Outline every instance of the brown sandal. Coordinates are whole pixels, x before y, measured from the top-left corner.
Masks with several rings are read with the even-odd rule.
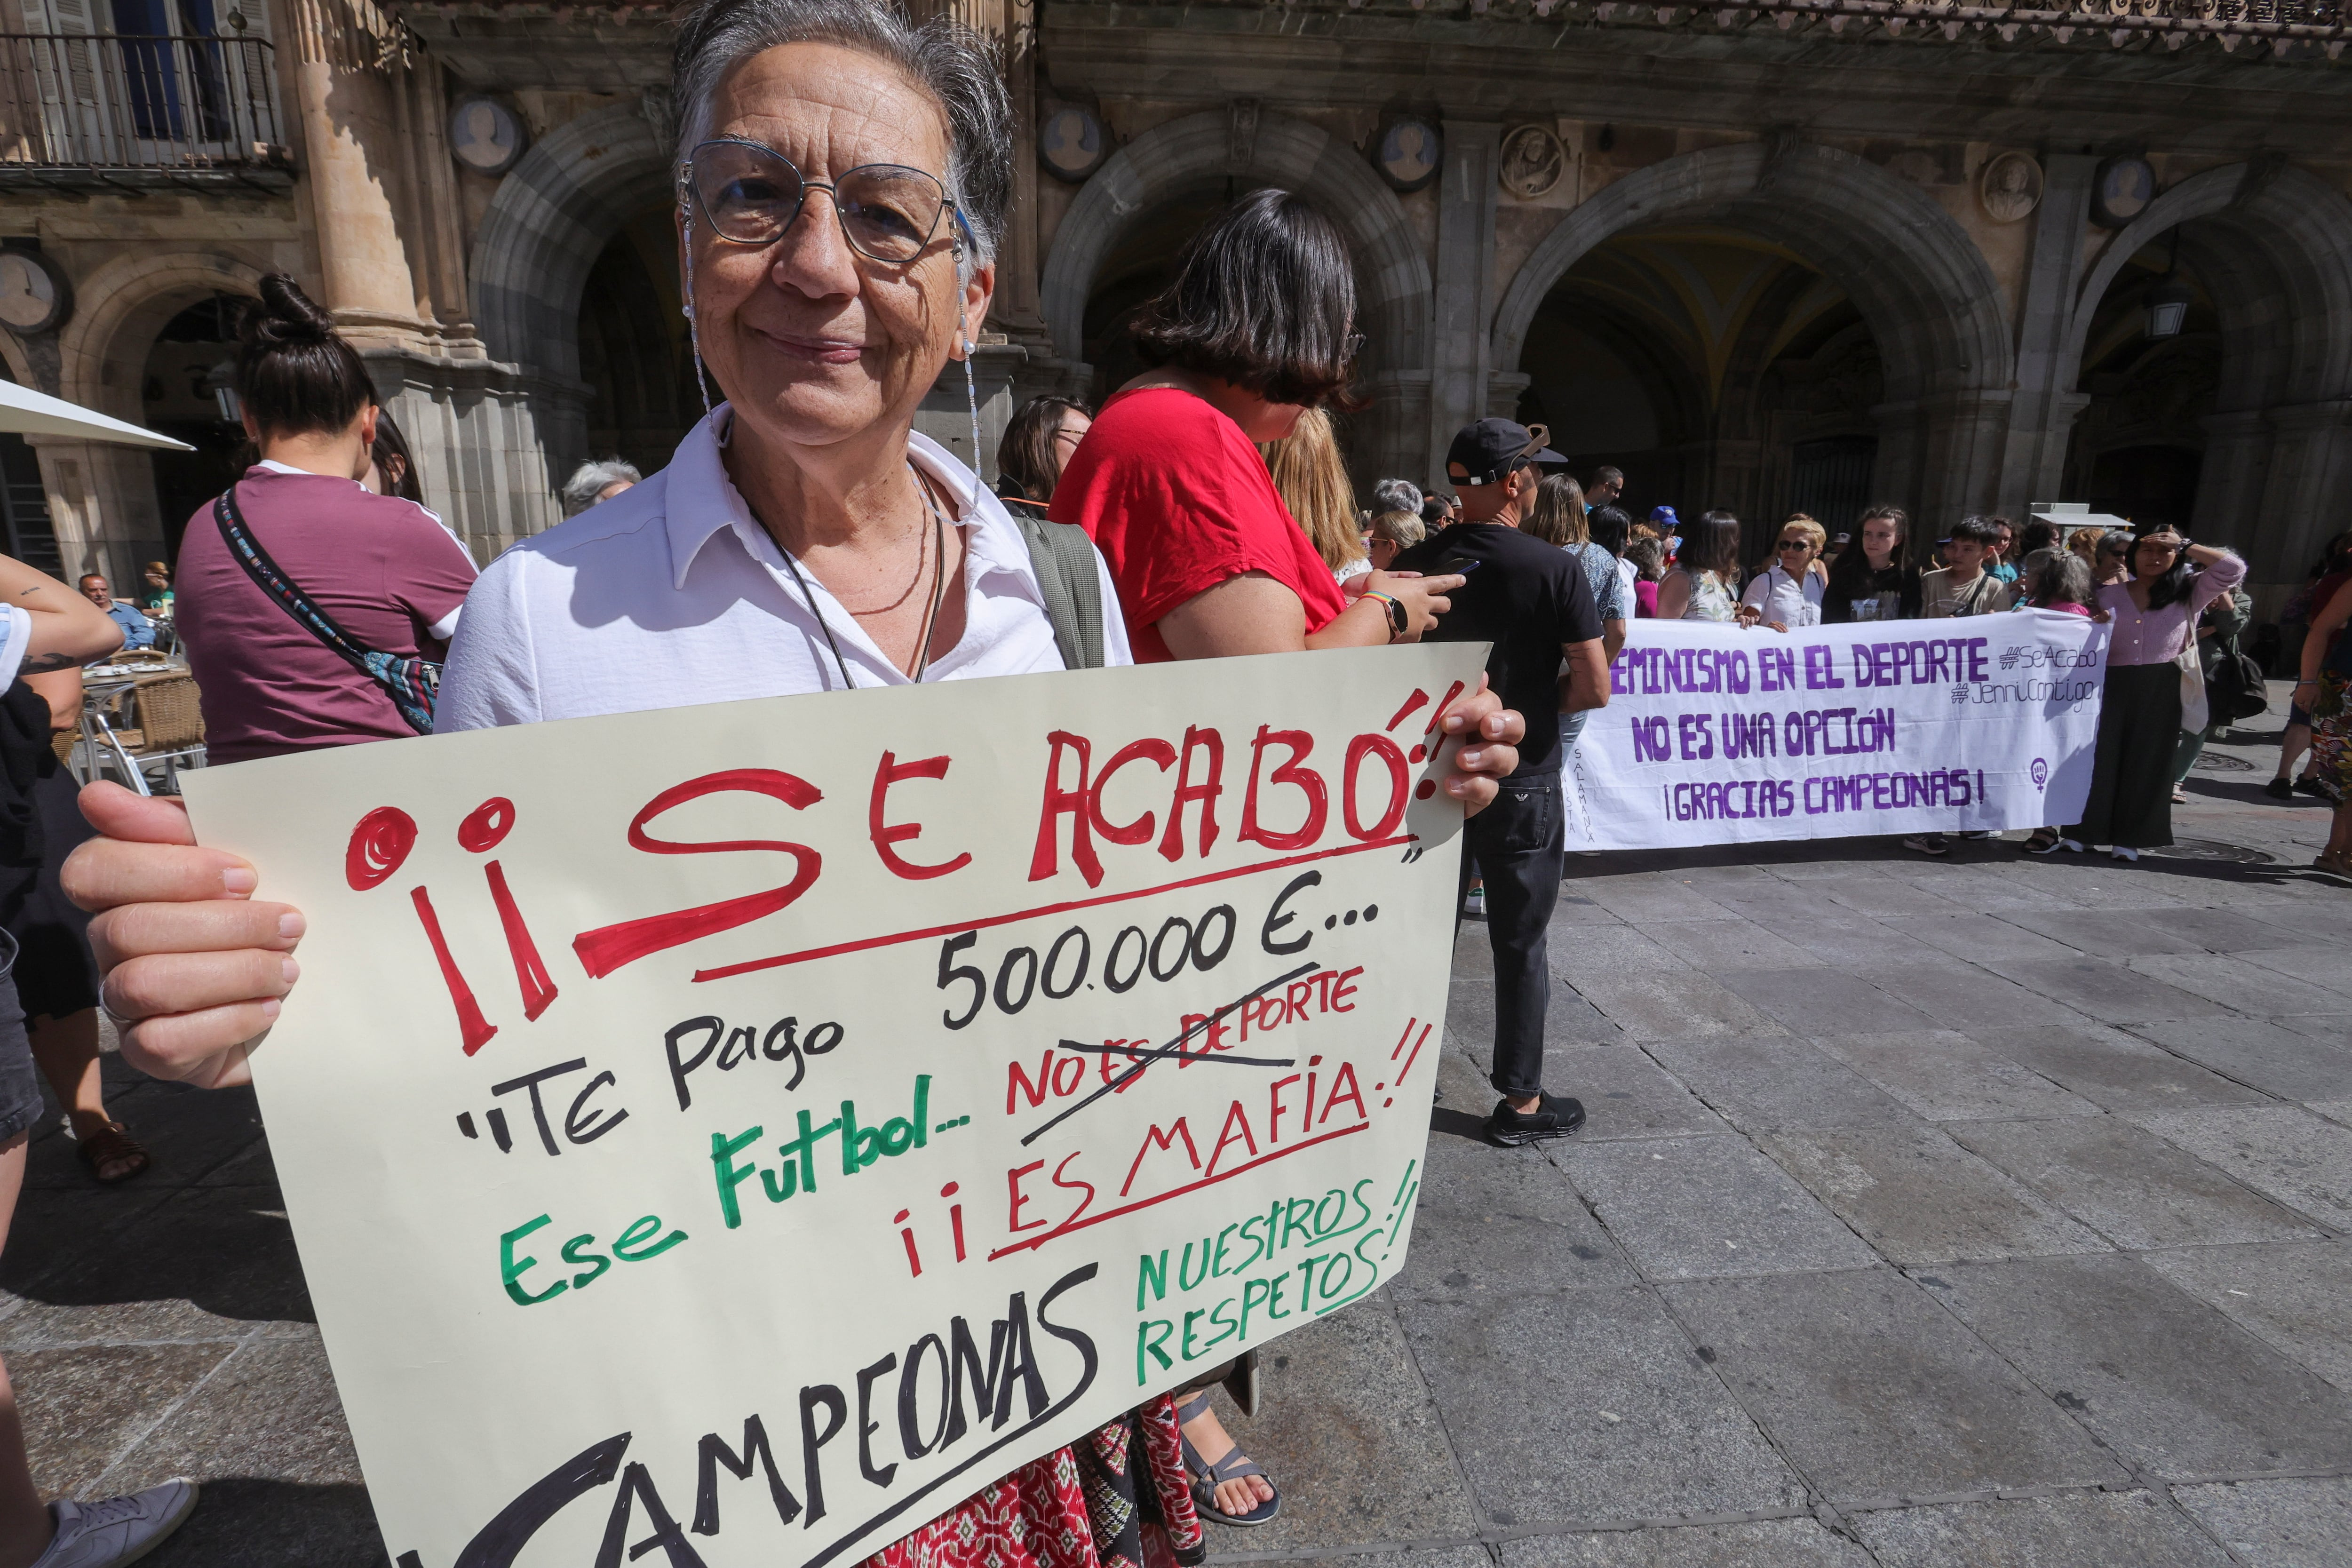
[[[129,1135],[126,1125],[110,1120],[101,1129],[78,1141],[78,1154],[101,1184],[115,1184],[142,1174],[150,1166],[150,1157],[143,1146]],[[110,1177],[100,1173],[104,1166],[131,1161],[131,1168]]]

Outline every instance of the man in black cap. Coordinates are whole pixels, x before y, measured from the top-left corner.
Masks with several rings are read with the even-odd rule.
[[[1504,780],[1495,804],[1465,824],[1463,877],[1482,873],[1496,979],[1496,1025],[1492,1082],[1501,1098],[1485,1127],[1488,1141],[1507,1148],[1567,1135],[1584,1121],[1580,1102],[1542,1090],[1543,1045],[1549,989],[1546,934],[1563,876],[1564,841],[1559,715],[1606,705],[1610,679],[1593,593],[1571,553],[1518,532],[1542,477],[1538,465],[1561,460],[1546,447],[1546,431],[1491,417],[1465,428],[1451,444],[1447,473],[1459,497],[1462,521],[1398,557],[1392,570],[1466,572],[1467,583],[1450,595],[1453,606],[1423,641],[1491,641],[1487,670],[1492,685],[1528,721],[1517,771]]]

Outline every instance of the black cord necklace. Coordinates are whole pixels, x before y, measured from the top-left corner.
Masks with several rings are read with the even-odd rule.
[[[935,528],[934,584],[910,679],[919,684],[929,662],[929,645],[944,595],[944,556],[946,545],[946,522],[919,472],[908,461],[908,469]],[[835,659],[844,689],[855,688],[856,683],[829,624],[822,614],[793,552],[783,550],[784,560]]]

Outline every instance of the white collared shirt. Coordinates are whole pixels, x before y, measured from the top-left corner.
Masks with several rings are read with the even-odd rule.
[[[1750,582],[1742,595],[1742,603],[1762,608],[1764,621],[1793,628],[1820,625],[1826,582],[1809,571],[1801,580],[1793,578],[1776,563]]]
[[[517,544],[487,568],[469,596],[436,702],[436,731],[446,731],[838,689],[844,684],[834,647],[856,687],[908,683],[907,679],[804,565],[798,576],[727,476],[713,426],[730,416],[725,405],[686,436],[667,468],[588,511]],[[965,632],[956,647],[928,666],[926,682],[1064,669],[1024,541],[1001,502],[940,446],[910,432],[909,457],[952,501],[964,539]],[[1098,555],[1108,666],[1133,662],[1115,589]]]

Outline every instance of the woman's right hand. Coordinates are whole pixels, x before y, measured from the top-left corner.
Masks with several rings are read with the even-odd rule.
[[[149,1075],[219,1089],[249,1082],[248,1052],[271,1026],[299,972],[291,953],[306,928],[302,914],[290,906],[251,900],[259,878],[250,864],[232,854],[197,847],[181,803],[142,796],[103,780],[84,787],[78,799],[85,816],[102,836],[79,846],[62,868],[66,891],[79,906],[96,914],[89,934],[100,968],[102,1004],[120,1026],[123,1057]]]
[[[1409,629],[1398,641],[1414,641],[1436,627],[1438,618],[1451,609],[1449,594],[1466,584],[1465,574],[1444,574],[1426,576],[1412,573],[1391,573],[1376,571],[1365,576],[1365,593],[1388,594],[1402,605],[1407,612]]]

